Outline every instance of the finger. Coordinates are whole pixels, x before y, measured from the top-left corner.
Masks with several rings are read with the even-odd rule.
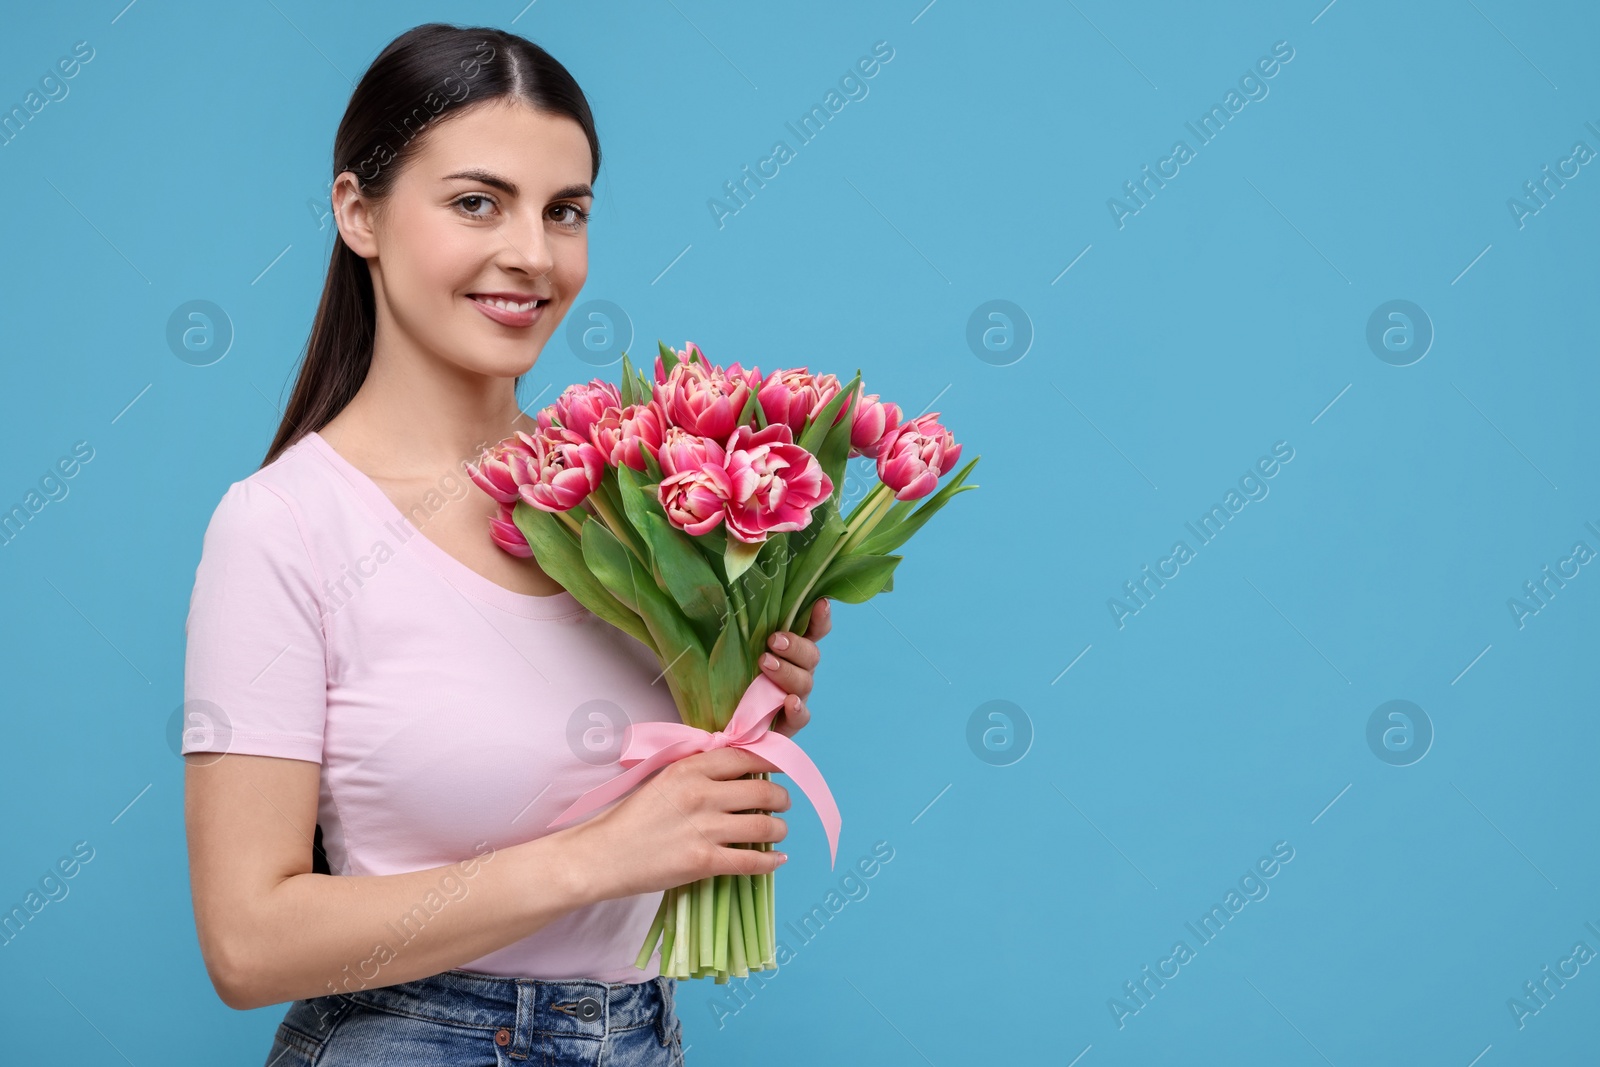
[[[727,873],[757,875],[771,873],[788,860],[787,853],[774,849],[765,850],[749,848],[727,847],[722,850],[724,860],[728,862]]]
[[[762,673],[787,693],[795,694],[803,697],[809,695],[814,683],[814,677],[811,671],[803,669],[770,653],[764,653],[759,660]]]
[[[779,772],[780,768],[758,754],[736,746],[726,746],[703,753],[697,753],[684,759],[697,761],[696,770],[711,779],[722,781],[737,779],[749,774]]]
[[[729,843],[776,843],[786,839],[788,828],[785,820],[770,814],[731,814],[716,822],[712,838]]]
[[[719,783],[715,788],[716,806],[724,812],[735,813],[759,812],[768,813],[788,810],[791,803],[789,791],[782,785],[774,781],[756,778],[731,780]]]
[[[809,624],[804,636],[814,640],[819,639],[831,631],[831,598],[821,597],[813,605],[809,617]]]
[[[775,731],[792,738],[796,732],[810,722],[810,713],[803,700],[794,694],[789,694],[786,698],[784,708],[771,728]]]
[[[768,639],[768,646],[772,652],[805,670],[813,670],[820,659],[820,650],[814,641],[787,631],[773,633]]]

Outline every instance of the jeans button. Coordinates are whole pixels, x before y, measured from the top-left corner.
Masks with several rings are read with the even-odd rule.
[[[577,1001],[577,1012],[580,1018],[586,1021],[593,1020],[600,1015],[602,1006],[598,1000],[592,997],[586,996]]]
[[[512,1035],[509,1029],[505,1028],[500,1028],[496,1033],[494,1037],[496,1044],[502,1047],[508,1046],[512,1039]]]

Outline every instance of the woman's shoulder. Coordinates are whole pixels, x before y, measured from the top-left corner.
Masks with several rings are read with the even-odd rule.
[[[226,546],[228,551],[241,550],[294,554],[309,553],[316,540],[315,531],[326,526],[324,520],[332,497],[327,493],[326,474],[313,451],[313,441],[303,436],[263,467],[229,484],[213,509],[204,537],[206,550]]]

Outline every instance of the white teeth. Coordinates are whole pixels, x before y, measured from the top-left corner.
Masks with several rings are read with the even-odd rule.
[[[511,302],[497,298],[493,299],[480,297],[476,299],[480,302],[502,310],[517,312],[525,312],[533,309],[540,301],[534,300],[523,302]]]

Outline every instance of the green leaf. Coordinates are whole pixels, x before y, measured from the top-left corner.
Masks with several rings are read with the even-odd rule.
[[[724,622],[724,626],[735,626],[739,631],[742,638],[748,638],[749,634],[748,612],[745,604],[744,593],[741,583],[737,581],[727,584],[726,589],[730,605],[730,618]]]
[[[837,426],[832,421],[837,413],[848,403],[853,405],[854,395],[861,383],[859,370],[855,377],[838,391],[807,426],[796,443],[814,454],[818,454],[824,438],[831,432],[843,427],[847,439],[853,419],[841,418]]]
[[[618,499],[629,521],[637,527],[645,515],[654,514],[665,518],[665,513],[654,492],[647,489],[647,483],[639,481],[639,472],[625,466],[619,466],[613,471],[618,492]]]
[[[708,664],[710,705],[714,730],[726,727],[741,696],[757,673],[752,659],[745,655],[737,627],[729,626],[722,631],[713,647]]]
[[[727,540],[724,560],[729,582],[736,581],[754,562],[762,547],[762,543],[748,544],[731,535]]]
[[[770,540],[775,542],[770,558],[758,557],[758,565],[766,580],[764,596],[767,602],[766,611],[766,623],[769,629],[775,625],[774,621],[778,615],[789,563],[793,557],[787,543],[792,534],[785,532],[771,536]]]
[[[599,618],[638,639],[656,652],[656,645],[639,615],[613,595],[593,573],[585,561],[576,536],[553,514],[519,501],[513,511],[513,520],[528,540],[539,566],[573,595],[576,600]]]
[[[881,528],[888,528],[899,524],[913,510],[918,506],[919,500],[897,500],[888,510],[880,521]]]
[[[619,517],[621,528],[611,530],[635,555],[641,558],[649,557],[648,547],[626,508],[627,491],[618,478],[603,478],[596,493],[608,507],[610,514]],[[655,571],[654,558],[647,558],[650,568]]]
[[[583,548],[586,561],[608,590],[637,611],[648,631],[681,715],[691,724],[701,723],[710,712],[706,654],[697,634],[671,599],[663,592],[650,575],[601,522],[590,522],[584,524]]]
[[[663,472],[657,459],[643,440],[639,438],[638,445],[642,460],[645,466],[644,474],[649,482],[643,486],[651,495],[655,496],[655,486],[663,479]]]
[[[690,543],[692,536],[676,529],[663,517],[645,514],[640,529],[656,560],[663,584],[676,603],[696,625],[708,645],[727,618],[729,610],[725,589],[720,579],[700,552]]]
[[[821,442],[816,453],[821,467],[834,487],[832,496],[841,496],[854,418],[855,392],[859,390],[860,377],[858,372],[850,387],[849,403],[839,421],[828,430]]]
[[[658,346],[663,365],[663,372],[669,375],[674,367],[680,360],[677,351],[658,339]]]
[[[876,554],[889,552],[901,546],[958,492],[979,488],[977,484],[968,485],[962,484],[981,456],[974,456],[945,485],[913,512],[893,526],[884,520],[855,550],[861,553]]]
[[[827,516],[830,511],[837,517],[839,500],[836,494],[825,499],[812,511],[811,520],[802,530],[791,532],[788,536],[788,547],[791,561],[800,557],[815,540],[827,524]]]
[[[638,472],[620,465],[615,471],[613,481],[617,500],[624,517],[644,550],[650,556],[652,573],[660,586],[669,584],[663,569],[664,560],[661,551],[672,553],[679,546],[671,540],[650,538],[647,528],[652,519],[658,519],[670,528],[670,523],[652,484],[640,482]]]
[[[762,429],[767,425],[764,410],[759,403],[756,389],[751,389],[746,401],[739,414],[736,425],[744,425],[754,420],[756,429]]]
[[[830,498],[813,510],[811,524],[803,532],[810,535],[804,546],[795,553],[788,567],[788,585],[793,589],[799,588],[819,573],[827,558],[847,530],[846,524],[839,514],[836,501]]]
[[[707,654],[693,628],[669,597],[653,582],[637,561],[630,560],[642,616],[659,650],[658,657],[677,706],[685,722],[703,727],[712,713]]]
[[[725,585],[730,584],[726,574],[726,563],[725,559],[728,537],[724,525],[720,523],[709,531],[693,538],[693,542],[717,573]]]
[[[776,574],[771,579],[770,590],[765,600],[765,610],[760,629],[759,639],[765,642],[765,637],[778,629],[782,625],[784,605],[786,598],[789,556],[787,552],[777,558]]]
[[[632,611],[643,616],[632,571],[632,557],[626,548],[611,530],[599,521],[591,520],[583,524],[581,540],[582,555],[587,567],[614,597]]]
[[[621,403],[624,408],[636,403],[636,379],[630,361],[624,351],[622,358],[622,376],[619,388],[619,394]]]
[[[744,600],[753,657],[763,652],[766,638],[777,628],[776,620],[781,604],[785,569],[789,554],[786,542],[789,532],[778,532],[770,535],[762,545],[752,566],[745,571],[733,585]]]
[[[893,570],[903,557],[898,555],[864,555],[852,553],[834,560],[813,592],[812,599],[827,597],[849,603],[862,603],[890,587]]]

